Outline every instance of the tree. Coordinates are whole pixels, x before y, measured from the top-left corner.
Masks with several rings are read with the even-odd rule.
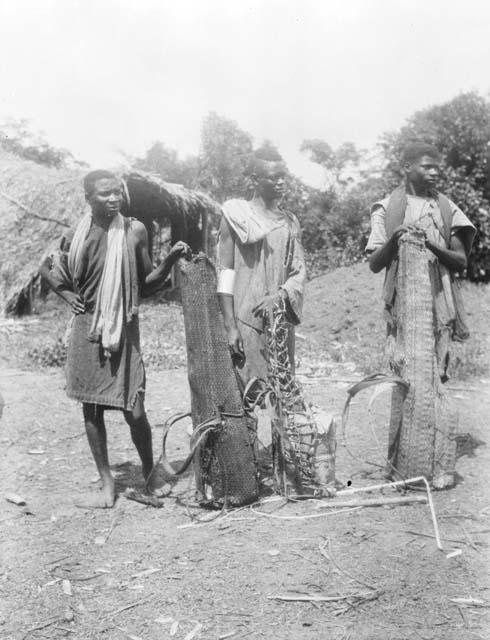
[[[311,161],[322,166],[326,172],[327,186],[342,189],[349,185],[349,181],[344,178],[342,174],[348,168],[358,164],[361,156],[354,144],[350,142],[346,142],[341,145],[335,150],[325,141],[320,139],[308,139],[303,141],[299,151],[304,152],[308,152]]]
[[[138,158],[132,163],[135,168],[145,171],[158,174],[164,181],[180,184],[192,189],[196,184],[198,169],[198,158],[194,156],[190,156],[184,160],[181,160],[176,150],[168,147],[161,141],[155,141],[147,151],[143,158]]]
[[[59,168],[77,166],[87,166],[86,164],[75,159],[71,152],[66,149],[54,147],[47,142],[43,133],[39,132],[33,132],[30,124],[28,120],[24,119],[9,118],[4,122],[0,124],[0,147],[9,152],[26,159],[51,167]]]
[[[325,270],[354,263],[364,258],[364,248],[366,241],[369,223],[367,215],[368,207],[365,194],[358,186],[351,174],[356,173],[356,178],[360,179],[361,174],[358,166],[361,159],[361,153],[352,142],[345,142],[335,150],[326,141],[319,139],[303,140],[300,151],[308,153],[311,160],[324,168],[326,176],[325,186],[322,190],[310,189],[308,200],[300,217],[303,229],[303,241],[307,254],[310,275],[317,275]]]
[[[246,179],[244,175],[253,148],[251,135],[239,128],[236,122],[212,112],[205,117],[201,131],[201,141],[200,164],[198,179],[199,186],[206,191],[219,202],[223,202],[226,198],[243,196],[246,190]]]
[[[433,144],[442,154],[442,173],[439,188],[466,213],[478,230],[478,235],[468,264],[468,276],[474,281],[490,281],[490,159],[489,149],[490,139],[490,101],[474,92],[460,95],[444,104],[438,105],[416,112],[398,132],[391,132],[384,135],[381,140],[381,146],[388,160],[385,172],[386,181],[393,186],[400,180],[399,158],[403,149],[407,143],[417,140]]]

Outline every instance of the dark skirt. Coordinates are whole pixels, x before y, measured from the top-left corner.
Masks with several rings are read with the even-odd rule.
[[[139,393],[144,394],[145,388],[145,371],[140,351],[138,318],[133,320],[125,326],[120,348],[117,352],[111,353],[110,358],[106,357],[100,342],[90,342],[87,337],[93,320],[93,314],[86,313],[75,316],[71,330],[68,347],[66,370],[67,385],[66,390],[69,397],[81,402],[102,405],[109,408],[132,410]]]

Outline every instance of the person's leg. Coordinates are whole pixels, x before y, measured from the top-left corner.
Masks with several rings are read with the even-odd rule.
[[[439,374],[442,384],[448,381],[449,352],[451,340],[451,327],[445,326],[437,332],[435,336],[436,348],[436,355]]]
[[[132,411],[124,411],[124,417],[130,428],[131,436],[133,442],[141,459],[143,475],[148,484],[147,486],[150,491],[154,491],[157,487],[155,475],[153,472],[153,461],[152,434],[150,425],[148,421],[142,396],[138,396]]]
[[[92,495],[86,500],[80,502],[80,506],[95,507],[113,507],[115,500],[115,482],[110,470],[108,458],[106,430],[104,420],[104,409],[100,406],[93,404],[83,403],[83,410],[86,432],[90,448],[100,476],[102,486],[100,494]]]

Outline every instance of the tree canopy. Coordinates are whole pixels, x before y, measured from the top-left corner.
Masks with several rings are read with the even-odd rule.
[[[361,153],[352,142],[345,142],[336,149],[333,149],[326,141],[319,139],[308,139],[303,141],[299,151],[308,153],[311,161],[320,165],[325,171],[327,180],[326,184],[331,187],[338,188],[344,188],[346,184],[342,177],[342,173],[347,167],[358,164],[361,158]]]
[[[43,133],[33,131],[30,122],[25,119],[9,118],[0,125],[0,147],[4,150],[21,157],[49,167],[62,168],[77,166],[87,166],[86,164],[75,159],[73,155],[69,150],[61,148],[57,148],[48,143]]]
[[[195,187],[198,171],[198,159],[194,156],[190,156],[183,160],[179,156],[178,152],[160,141],[155,141],[142,158],[137,158],[131,163],[134,168],[159,175],[164,181],[183,185],[189,188]]]
[[[201,131],[201,140],[200,163],[198,179],[200,187],[205,190],[220,203],[229,198],[243,196],[246,189],[246,181],[244,174],[253,150],[253,140],[251,135],[240,128],[236,122],[211,111],[204,120]]]
[[[326,178],[323,189],[312,188],[292,174],[287,175],[288,191],[282,204],[299,218],[303,229],[303,239],[312,276],[326,269],[365,259],[364,248],[369,232],[369,209],[371,203],[386,195],[401,181],[401,170],[399,162],[403,148],[410,142],[420,141],[432,144],[440,151],[442,159],[440,189],[462,209],[476,226],[478,233],[468,266],[468,276],[475,281],[490,281],[490,101],[476,92],[460,94],[450,101],[421,110],[413,114],[399,130],[383,133],[378,144],[377,168],[373,168],[365,153],[348,141],[334,149],[327,141],[317,138],[305,139],[299,149],[324,169]],[[184,158],[162,141],[156,140],[142,157],[129,159],[133,168],[158,174],[163,180],[206,192],[219,202],[234,197],[248,197],[249,180],[246,171],[253,153],[257,148],[251,135],[234,121],[211,111],[202,121],[200,153]],[[11,119],[0,126],[0,147],[21,156],[52,167],[64,167],[77,162],[69,151],[53,147],[39,134],[33,133],[27,121]],[[260,148],[274,148],[273,142],[265,140]]]
[[[490,101],[474,92],[462,94],[443,104],[433,106],[415,113],[399,131],[385,134],[380,141],[387,163],[383,176],[387,185],[392,185],[399,181],[400,172],[399,159],[404,146],[408,143],[416,140],[432,144],[441,152],[442,160],[441,167],[440,190],[458,205],[476,226],[478,233],[468,265],[468,276],[474,281],[490,281]]]

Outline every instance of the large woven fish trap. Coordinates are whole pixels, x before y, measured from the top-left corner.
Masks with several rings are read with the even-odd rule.
[[[188,377],[191,393],[191,410],[194,433],[198,436],[206,430],[206,437],[202,439],[194,458],[195,477],[201,504],[208,506],[240,506],[257,500],[259,491],[256,449],[256,419],[244,410],[241,394],[232,361],[216,291],[217,286],[215,268],[203,253],[189,261],[180,260],[179,265],[188,362]]]
[[[436,358],[436,333],[433,298],[429,267],[429,253],[425,246],[425,234],[420,231],[409,231],[400,238],[396,298],[394,308],[395,342],[391,365],[397,375],[409,383],[407,395],[398,387],[394,388],[392,396],[388,455],[392,474],[403,479],[424,475],[437,488],[451,486],[454,482],[457,416],[441,383]]]
[[[265,322],[266,341],[268,362],[268,387],[271,393],[273,409],[272,424],[272,449],[275,490],[286,495],[291,492],[304,495],[327,493],[335,484],[335,464],[336,438],[334,421],[319,428],[312,411],[305,400],[302,388],[294,376],[289,350],[289,333],[292,328],[286,319],[284,304],[276,306]]]

